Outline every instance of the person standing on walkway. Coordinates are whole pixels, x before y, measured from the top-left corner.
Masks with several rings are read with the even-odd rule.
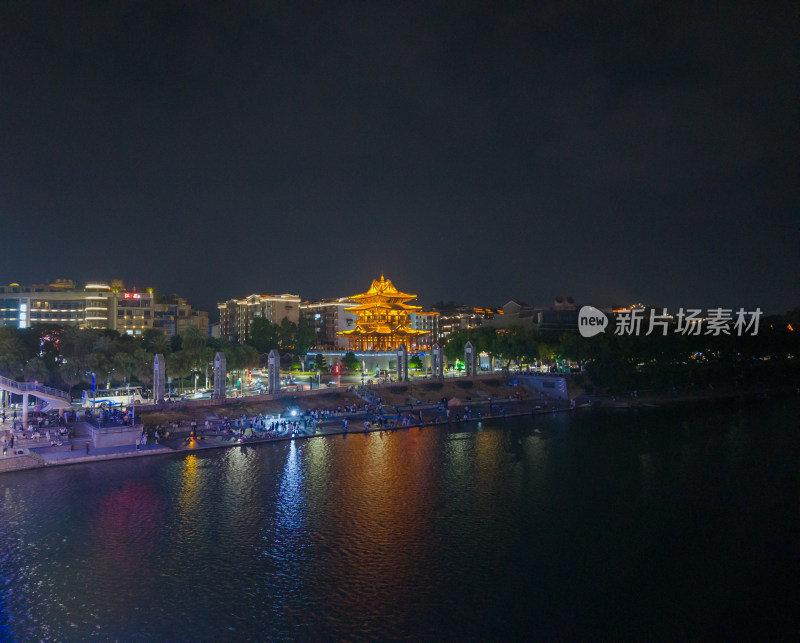
[[[8,439],[4,437],[3,442],[3,456],[5,456],[7,455],[8,445]]]
[[[85,445],[86,450],[86,454],[89,454],[90,450],[90,443],[87,441]]]

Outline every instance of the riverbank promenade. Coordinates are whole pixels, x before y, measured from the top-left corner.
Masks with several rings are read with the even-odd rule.
[[[187,420],[162,429],[156,442],[152,431],[145,444],[99,447],[93,446],[89,425],[83,422],[70,423],[71,439],[62,438],[61,443],[50,447],[44,436],[36,440],[17,431],[11,445],[11,420],[0,426],[0,442],[6,439],[5,455],[0,455],[0,473],[21,470],[120,459],[199,451],[206,449],[233,448],[254,444],[337,435],[446,427],[456,425],[474,425],[478,422],[509,417],[572,411],[595,406],[625,410],[659,406],[747,397],[763,397],[768,394],[763,388],[677,392],[659,396],[593,397],[582,396],[571,401],[552,400],[538,394],[520,400],[513,395],[473,400],[462,400],[455,406],[431,403],[395,407],[376,404],[376,398],[364,399],[350,410],[340,410],[322,414],[314,421],[308,412],[318,401],[323,409],[326,398],[305,398],[307,409],[292,417],[234,415],[232,409],[222,407],[205,409],[207,422],[197,422],[195,433]],[[786,386],[771,390],[771,394],[800,394],[794,387]],[[226,412],[234,417],[217,416]]]
[[[193,435],[191,426],[181,426],[170,430],[155,443],[151,440],[146,444],[96,448],[88,444],[86,436],[88,429],[84,422],[75,422],[70,426],[74,437],[58,446],[48,446],[44,440],[36,441],[31,438],[16,438],[13,448],[9,447],[5,456],[0,455],[0,472],[158,455],[221,448],[233,448],[254,444],[338,435],[444,427],[460,424],[470,424],[490,419],[572,410],[573,406],[566,402],[509,399],[495,402],[480,401],[467,405],[450,408],[439,405],[421,405],[412,412],[399,413],[371,406],[366,411],[362,405],[357,411],[332,414],[324,420],[303,422],[299,415],[293,427],[268,431],[242,429],[228,432],[222,429],[223,421],[214,414],[209,415],[209,426],[199,425]],[[249,418],[240,418],[242,426],[248,424]],[[282,426],[286,418],[282,418],[276,422]]]

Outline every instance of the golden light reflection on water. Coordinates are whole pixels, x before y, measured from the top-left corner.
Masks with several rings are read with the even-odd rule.
[[[336,452],[332,454],[336,469],[331,479],[324,507],[313,522],[321,531],[318,544],[327,555],[315,561],[320,567],[319,572],[330,576],[341,592],[325,598],[331,610],[351,609],[353,588],[370,588],[370,601],[378,604],[399,599],[390,590],[394,583],[414,583],[413,576],[433,568],[426,563],[430,556],[428,541],[431,520],[435,520],[436,500],[424,491],[429,487],[428,479],[439,475],[439,468],[431,454],[431,449],[437,448],[433,441],[413,430],[351,435],[345,440],[332,443]],[[420,582],[420,591],[414,596],[401,599],[414,602],[423,601],[430,583]],[[338,518],[335,532],[330,531],[330,520],[325,520],[325,513],[334,510]]]
[[[471,467],[470,454],[473,448],[472,439],[472,435],[463,431],[462,433],[454,433],[445,437],[446,459],[446,465],[445,469],[447,478],[447,482],[454,492],[458,492],[462,487],[461,483],[465,478],[470,475]]]
[[[189,454],[182,461],[179,475],[175,510],[174,527],[176,534],[175,543],[182,548],[189,548],[202,545],[200,536],[205,529],[207,519],[205,514],[202,510],[202,494],[200,468],[198,455]]]
[[[784,492],[777,530],[774,507],[762,501],[794,479],[796,434],[794,405],[774,431],[763,431],[760,406],[739,430],[728,413],[708,429],[698,414],[684,429],[672,414],[654,416],[646,440],[631,416],[575,415],[564,432],[557,416],[486,424],[482,430],[442,427],[269,444],[186,455],[59,468],[4,477],[0,508],[0,577],[7,583],[0,607],[14,617],[0,624],[12,623],[9,640],[347,640],[358,638],[377,640],[522,640],[533,637],[538,622],[553,613],[569,633],[579,617],[589,637],[600,615],[628,616],[614,596],[636,598],[629,582],[648,570],[667,570],[706,559],[704,579],[718,574],[720,603],[695,605],[698,592],[684,592],[692,577],[680,575],[667,589],[670,597],[689,596],[680,605],[668,601],[652,624],[655,631],[676,613],[689,614],[697,607],[706,623],[709,606],[726,611],[734,584],[741,583],[742,622],[750,619],[751,587],[770,587],[776,577],[782,579],[769,604],[789,605],[784,587],[792,589],[790,569],[791,535],[778,541],[778,557],[762,574],[741,576],[744,566],[722,575],[720,549],[741,559],[741,542],[776,543],[775,533],[791,533],[794,497]],[[736,464],[738,500],[728,495],[731,488],[719,473]],[[697,514],[712,520],[686,550],[686,533],[693,533]],[[665,558],[652,543],[654,534],[679,554]],[[655,605],[646,595],[635,612],[645,614]],[[649,511],[642,512],[638,492],[651,496]],[[614,564],[633,557],[628,569]],[[607,606],[594,602],[605,595]]]
[[[198,463],[198,457],[194,454],[190,454],[184,458],[181,474],[177,504],[179,511],[179,517],[185,517],[200,507],[200,497]]]

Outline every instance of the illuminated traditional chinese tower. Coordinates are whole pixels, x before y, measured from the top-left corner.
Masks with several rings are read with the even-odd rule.
[[[368,292],[351,296],[359,305],[346,308],[348,312],[356,314],[358,318],[353,329],[338,333],[348,339],[350,349],[356,351],[394,351],[403,343],[410,349],[419,348],[429,343],[429,331],[412,328],[407,316],[412,313],[421,314],[421,307],[407,304],[408,301],[415,299],[416,295],[399,292],[391,281],[381,276],[380,280],[374,280]]]

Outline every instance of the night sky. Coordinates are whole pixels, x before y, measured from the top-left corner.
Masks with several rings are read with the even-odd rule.
[[[656,3],[336,2],[327,3],[2,3],[0,14],[0,282],[40,283],[57,278],[123,280],[127,286],[179,293],[216,316],[216,302],[250,294],[298,293],[305,299],[361,293],[382,271],[401,289],[418,294],[421,304],[450,299],[478,306],[501,305],[511,298],[548,306],[558,294],[600,306],[638,302],[671,307],[759,307],[773,314],[799,305],[797,3]]]

